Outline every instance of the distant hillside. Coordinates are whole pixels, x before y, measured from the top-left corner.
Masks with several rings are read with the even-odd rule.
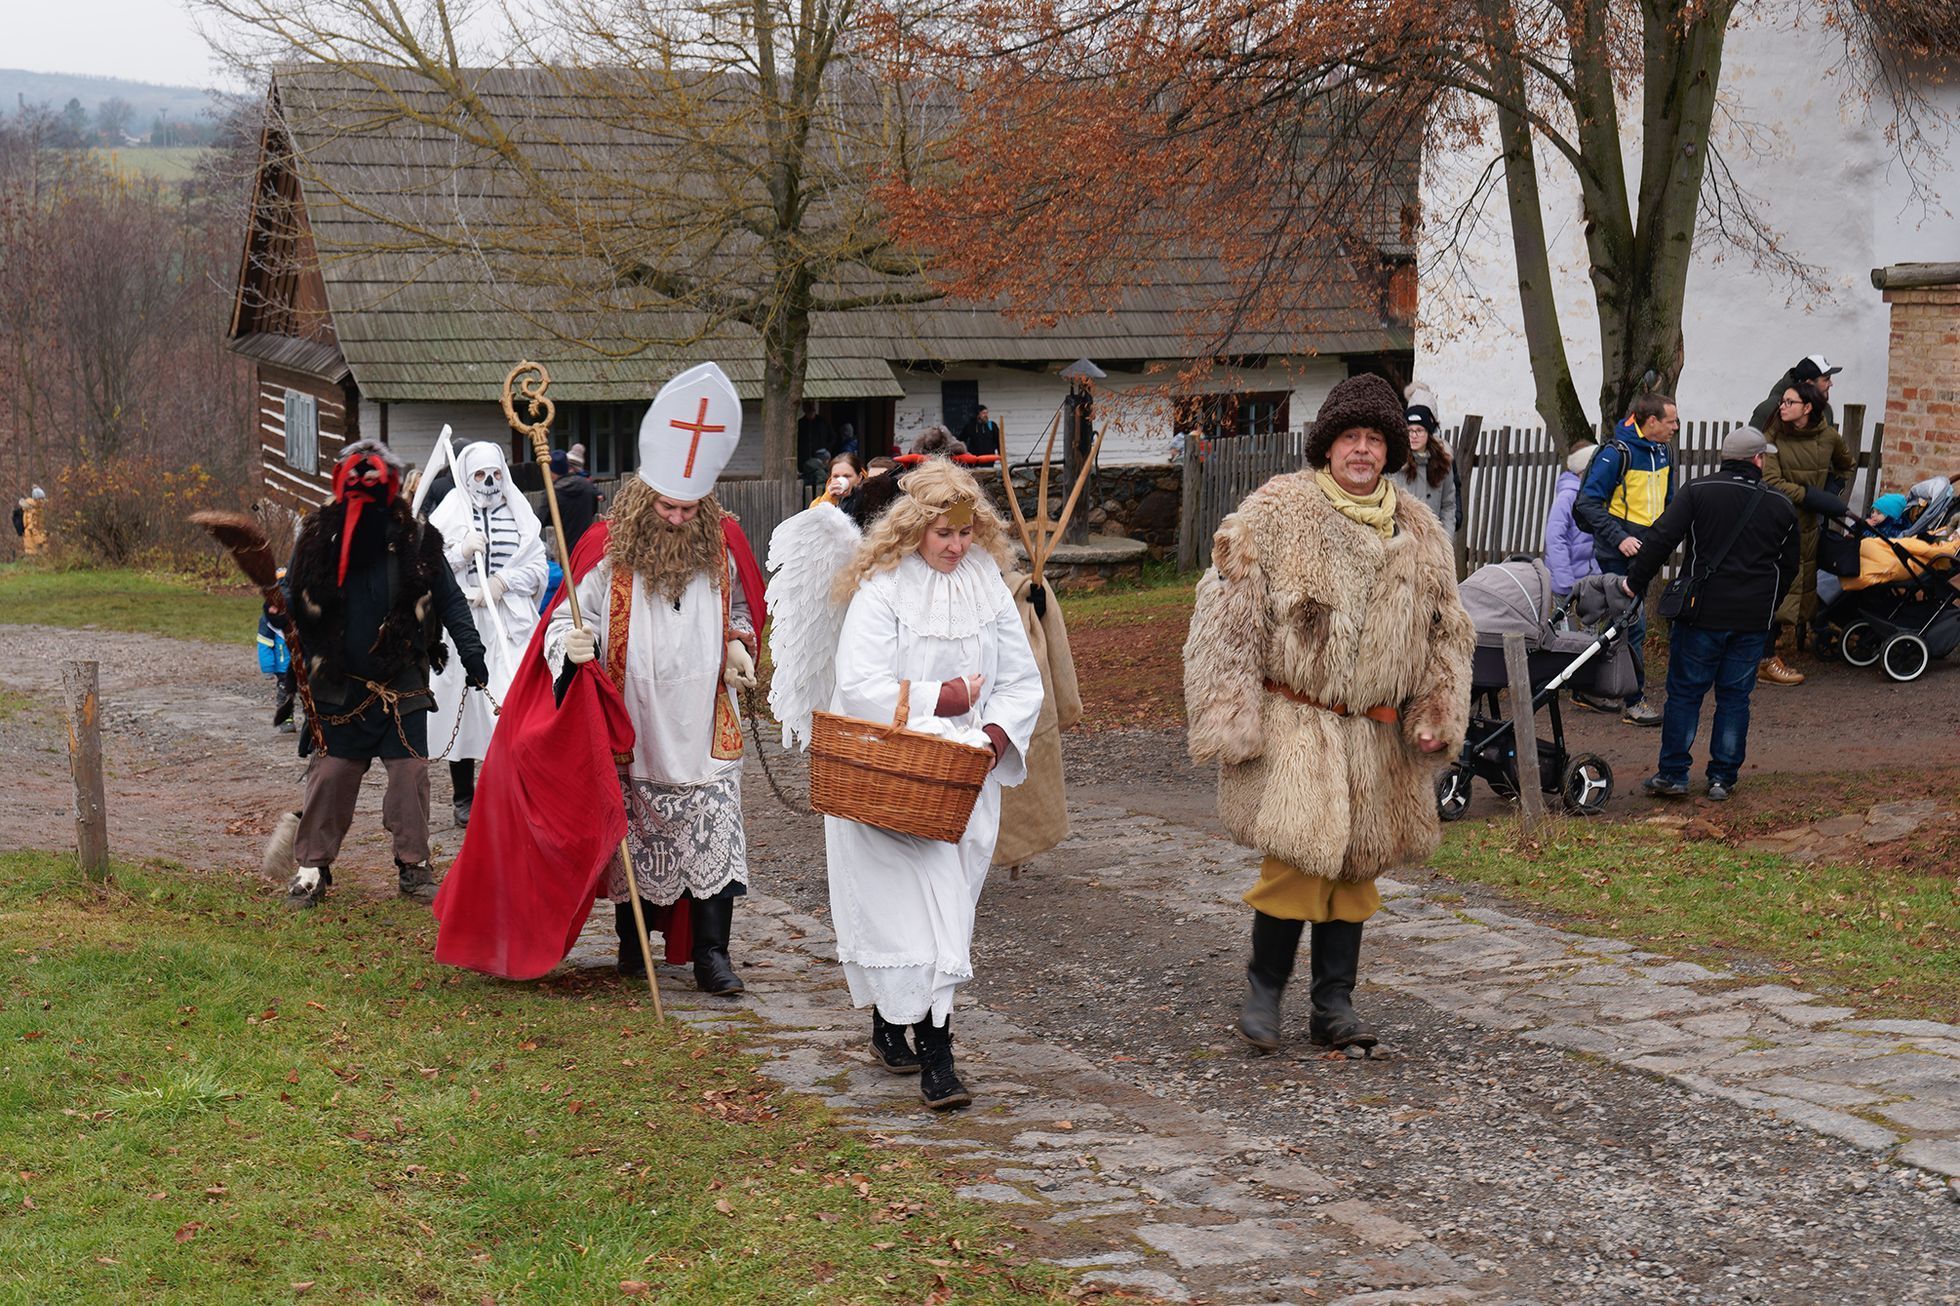
[[[172,122],[201,122],[213,103],[209,92],[195,87],[144,83],[110,77],[43,73],[0,68],[0,112],[11,114],[19,103],[47,103],[58,113],[70,99],[77,99],[92,117],[99,103],[117,95],[132,105],[131,129],[139,134],[147,131],[159,112]]]

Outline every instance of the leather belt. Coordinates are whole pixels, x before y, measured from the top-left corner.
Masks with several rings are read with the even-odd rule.
[[[1385,724],[1396,724],[1400,719],[1399,709],[1391,706],[1383,705],[1356,710],[1345,705],[1323,703],[1308,697],[1289,687],[1266,677],[1262,683],[1266,690],[1296,703],[1330,712],[1339,717],[1360,716]]]

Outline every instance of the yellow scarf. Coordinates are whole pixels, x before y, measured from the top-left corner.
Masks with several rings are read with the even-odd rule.
[[[1329,471],[1315,471],[1315,481],[1336,511],[1385,538],[1393,536],[1395,530],[1394,517],[1396,498],[1391,482],[1384,476],[1370,496],[1357,496],[1343,489]]]

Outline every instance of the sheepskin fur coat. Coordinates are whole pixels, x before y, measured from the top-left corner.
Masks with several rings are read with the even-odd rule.
[[[1459,751],[1467,725],[1473,629],[1457,598],[1450,538],[1417,499],[1397,496],[1394,535],[1387,539],[1338,513],[1309,471],[1276,477],[1251,495],[1218,527],[1211,566],[1200,582],[1184,654],[1190,756],[1221,763],[1219,814],[1235,840],[1314,875],[1358,883],[1430,855],[1439,841],[1433,777]],[[1269,680],[1317,703],[1349,707],[1347,717],[1265,688]],[[1375,706],[1394,706],[1401,718],[1390,725],[1359,714]],[[1416,743],[1423,730],[1443,740],[1443,750],[1425,755]]]

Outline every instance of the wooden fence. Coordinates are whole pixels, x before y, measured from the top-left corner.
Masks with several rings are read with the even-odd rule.
[[[1542,427],[1487,427],[1474,415],[1438,435],[1455,450],[1463,507],[1457,542],[1459,574],[1519,554],[1536,556],[1541,552],[1543,523],[1569,450]],[[1211,540],[1220,521],[1250,492],[1272,476],[1304,468],[1305,432],[1214,440],[1200,458],[1195,441],[1186,449],[1179,547],[1180,568],[1195,570],[1209,566]],[[1877,493],[1882,469],[1883,422],[1873,425],[1868,449],[1864,447],[1864,406],[1848,404],[1843,414],[1843,434],[1857,459],[1857,472],[1848,499],[1867,514]],[[1679,485],[1709,474],[1718,468],[1720,444],[1736,422],[1683,422],[1673,444]]]
[[[770,537],[781,522],[808,506],[810,495],[798,477],[775,479],[733,479],[720,481],[715,488],[715,497],[722,506],[737,517],[756,554],[759,563],[765,560]]]

